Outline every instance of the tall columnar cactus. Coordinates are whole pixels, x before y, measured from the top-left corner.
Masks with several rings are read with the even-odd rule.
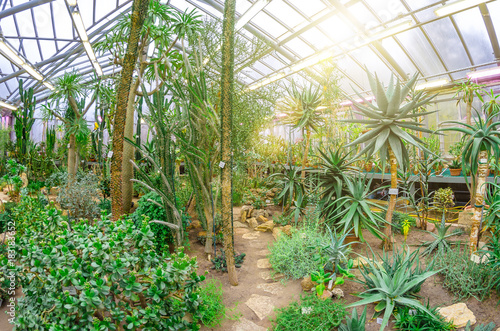
[[[357,108],[353,112],[362,116],[367,119],[358,119],[346,120],[346,122],[365,124],[369,130],[347,146],[357,145],[363,143],[367,144],[361,153],[371,155],[379,152],[382,163],[389,157],[391,173],[391,189],[397,189],[397,171],[398,165],[409,164],[408,150],[404,142],[411,144],[427,152],[432,153],[426,149],[422,140],[403,129],[430,133],[434,132],[422,127],[422,123],[412,120],[434,112],[425,112],[415,113],[411,111],[428,103],[436,95],[428,96],[422,91],[415,93],[412,99],[408,101],[407,96],[414,87],[418,77],[417,73],[405,84],[401,84],[398,79],[396,83],[392,77],[386,91],[378,77],[368,73],[368,77],[373,94],[376,98],[376,105],[370,103],[364,97],[357,93],[364,102],[363,104],[352,99],[353,105]],[[391,194],[388,209],[386,215],[386,222],[384,248],[388,250],[392,248],[392,236],[391,225],[392,215],[395,207],[397,194]]]
[[[36,103],[36,99],[33,95],[33,88],[29,88],[28,90],[24,90],[23,86],[23,82],[21,79],[19,82],[20,99],[23,105],[18,110],[13,113],[16,119],[14,127],[16,139],[17,152],[21,158],[26,155],[28,143],[30,139],[30,133],[33,125],[35,121],[34,116],[35,109]]]

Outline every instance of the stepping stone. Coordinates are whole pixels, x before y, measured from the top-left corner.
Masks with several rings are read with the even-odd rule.
[[[248,228],[248,226],[238,221],[234,221],[233,223],[233,227],[234,229],[239,228]]]
[[[268,256],[270,253],[268,249],[263,249],[265,250],[261,250],[257,252],[258,255],[263,256]]]
[[[267,280],[278,280],[284,277],[283,276],[281,273],[276,273],[273,277],[273,273],[269,270],[264,270],[266,271],[261,271],[259,274],[262,279]]]
[[[244,318],[241,318],[235,325],[234,323],[233,330],[236,331],[266,331],[267,329],[263,327],[259,326],[251,321]]]
[[[253,239],[257,239],[259,236],[259,232],[254,232],[252,233],[247,233],[243,234],[242,238],[251,240]]]
[[[271,263],[270,265],[269,259],[265,258],[266,259],[259,259],[257,262],[257,267],[261,269],[268,269],[272,268]]]
[[[454,325],[458,328],[464,328],[469,320],[472,327],[476,322],[476,318],[471,310],[467,306],[465,303],[458,303],[453,305],[445,307],[438,308],[438,312],[448,321],[452,321]]]
[[[250,298],[245,303],[259,318],[261,320],[263,319],[272,313],[273,313],[275,307],[273,306],[271,297],[254,294],[252,294]]]
[[[277,283],[266,283],[257,285],[257,289],[258,288],[271,294],[276,295],[280,294],[285,288],[281,283],[275,282]]]
[[[239,235],[240,234],[248,234],[249,231],[251,231],[247,228],[234,228],[234,233]]]

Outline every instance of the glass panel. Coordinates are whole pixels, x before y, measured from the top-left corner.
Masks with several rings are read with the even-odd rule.
[[[395,18],[399,15],[407,12],[407,11],[401,2],[396,0],[386,1],[388,0],[370,0],[368,3],[369,5],[376,13],[381,22],[386,22]]]
[[[56,52],[55,43],[52,41],[46,41],[43,40],[39,41],[42,52],[45,59],[47,59],[53,56]]]
[[[407,55],[405,54],[403,50],[396,42],[393,38],[387,38],[381,41],[382,45],[393,58],[395,59],[396,63],[400,65],[406,73],[410,76],[417,72],[418,70]]]
[[[288,30],[283,25],[279,23],[274,19],[265,13],[261,12],[253,18],[251,22],[255,24],[265,33],[270,35],[274,38],[277,38]]]
[[[378,20],[366,7],[362,2],[360,2],[348,8],[349,12],[358,20],[356,21],[360,23],[366,28],[364,29],[369,29],[375,26],[379,25],[380,22]]]
[[[290,49],[290,50],[296,54],[298,54],[302,57],[305,57],[310,55],[314,53],[314,50],[305,43],[299,39],[295,38],[285,44],[285,47]]]
[[[251,7],[251,3],[249,1],[245,0],[237,0],[236,3],[236,10],[237,14],[242,15],[243,15],[243,13]]]
[[[332,43],[326,35],[321,32],[316,28],[312,28],[307,31],[301,34],[301,37],[305,40],[306,40],[318,49],[322,49],[324,48],[332,45]]]
[[[412,56],[417,65],[422,71],[424,76],[429,76],[436,73],[445,72],[444,68],[441,64],[436,54],[422,33],[418,28],[415,28],[399,34],[397,36],[401,43]]]
[[[453,15],[453,16],[457,23],[458,27],[462,34],[468,48],[475,63],[477,64],[489,62],[494,60],[493,51],[482,17],[478,8],[474,8],[474,9]]]
[[[289,6],[281,0],[273,0],[266,6],[265,10],[269,12],[282,22],[285,22],[287,26],[292,27],[292,28],[304,22],[306,20],[302,16]]]
[[[104,17],[109,13],[116,8],[116,1],[96,1],[96,6],[95,10],[96,18],[95,16],[96,21],[97,21]],[[79,1],[78,4],[83,16],[85,26],[88,28],[92,23],[93,1]]]
[[[327,8],[326,7],[321,1],[322,0],[310,0],[306,1],[293,1],[293,5],[294,5],[303,13],[309,17],[310,17],[323,10]]]
[[[451,21],[448,19],[442,19],[425,25],[424,28],[443,59],[449,71],[450,70],[462,68],[472,65],[468,59],[467,55]]]
[[[268,75],[274,72],[273,71],[273,70],[267,66],[262,63],[258,61],[259,62],[254,63],[252,67],[256,69],[260,72],[264,74],[264,75]]]
[[[336,15],[328,19],[318,25],[328,34],[330,38],[336,42],[342,41],[355,35],[354,29],[353,29],[351,24],[347,22],[344,18],[338,15]]]
[[[363,68],[362,68],[348,56],[345,56],[337,60],[337,64],[339,68],[349,76],[356,84],[348,84],[350,85],[354,85],[353,87],[359,91],[360,89],[364,90],[369,89],[369,84],[366,73]],[[347,90],[350,89],[346,86],[342,86]]]
[[[383,82],[388,83],[390,79],[392,72],[382,60],[367,46],[366,46],[354,51],[350,54],[355,57],[361,65],[366,67],[368,71],[372,72],[372,73],[376,72],[378,76]]]

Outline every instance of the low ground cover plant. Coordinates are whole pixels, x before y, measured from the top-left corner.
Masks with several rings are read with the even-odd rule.
[[[188,257],[181,249],[167,258],[161,258],[155,251],[154,234],[146,219],[136,228],[131,220],[123,219],[113,222],[104,216],[93,224],[86,221],[74,222],[72,230],[68,230],[67,223],[52,205],[40,210],[39,219],[25,227],[24,235],[16,238],[17,253],[24,296],[18,300],[16,307],[16,330],[161,330],[195,330],[199,328],[188,316],[196,317],[200,305],[199,284],[205,277],[197,275],[196,259]],[[1,265],[3,272],[9,263],[4,256]]]
[[[419,309],[415,309],[407,306],[398,307],[395,314],[396,319],[395,324],[396,329],[404,331],[442,331],[455,330],[456,328],[452,322],[448,322],[438,311],[438,307],[430,307],[428,302],[426,308],[431,314]]]
[[[220,281],[213,279],[205,281],[207,282],[200,287],[200,300],[202,304],[199,311],[198,317],[201,322],[206,326],[210,328],[218,327],[222,322],[225,316],[226,309],[223,303],[223,294],[222,285]]]
[[[481,301],[488,297],[498,281],[498,272],[491,264],[485,263],[476,263],[470,260],[470,256],[468,250],[459,245],[455,248],[446,250],[440,253],[436,256],[436,261],[435,265],[440,271],[443,281],[443,286],[447,289],[454,295],[456,300],[466,300],[471,297]]]
[[[328,242],[329,238],[321,232],[317,225],[311,225],[302,227],[298,229],[292,229],[292,233],[290,237],[284,235],[279,237],[269,249],[270,253],[269,260],[274,270],[292,279],[299,279],[316,271],[323,265],[317,254],[317,247],[321,247],[324,243]]]
[[[334,328],[338,327],[346,314],[346,311],[343,304],[332,300],[324,300],[313,295],[307,295],[302,297],[299,301],[293,302],[287,306],[276,311],[276,318],[271,322],[273,323],[272,330],[279,331],[330,331]]]

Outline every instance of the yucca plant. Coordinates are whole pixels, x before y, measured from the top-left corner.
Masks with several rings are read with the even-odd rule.
[[[423,141],[407,131],[433,133],[433,131],[422,127],[422,123],[413,119],[425,116],[434,112],[422,112],[414,113],[413,111],[429,102],[436,95],[428,96],[422,91],[415,93],[409,102],[407,96],[413,90],[419,74],[414,75],[406,84],[402,84],[392,76],[388,88],[384,90],[383,84],[375,74],[367,73],[373,95],[376,97],[376,105],[371,104],[361,94],[357,93],[364,103],[351,99],[355,108],[353,112],[366,118],[361,120],[357,119],[346,120],[346,122],[364,124],[370,130],[346,146],[352,146],[367,143],[361,153],[372,155],[379,152],[382,163],[389,158],[391,169],[391,189],[397,189],[397,173],[398,165],[409,165],[409,157],[406,143],[432,154],[424,145]],[[393,236],[390,224],[395,206],[397,194],[392,194],[390,200],[386,217],[386,224],[384,246],[386,250],[392,249]]]
[[[288,115],[283,121],[285,123],[291,124],[294,128],[304,130],[306,134],[306,143],[302,163],[303,168],[307,166],[307,160],[310,146],[311,132],[316,132],[318,127],[322,125],[323,123],[321,110],[326,108],[322,106],[322,89],[318,86],[310,85],[306,87],[302,87],[293,81],[292,82],[289,87],[286,88],[287,94],[283,102],[279,104],[278,108],[284,113]],[[305,170],[302,170],[301,177],[305,178]]]
[[[387,325],[390,317],[393,313],[396,306],[409,306],[425,312],[432,316],[434,315],[417,300],[416,294],[425,280],[439,272],[441,270],[429,271],[429,265],[427,270],[419,270],[418,252],[410,253],[409,250],[401,253],[394,251],[392,262],[388,256],[384,254],[383,263],[375,261],[375,255],[371,260],[365,258],[361,271],[364,281],[358,281],[365,285],[366,291],[356,295],[363,300],[348,305],[347,308],[379,302],[375,308],[376,313],[384,312],[383,320],[380,329],[382,331]],[[414,268],[414,264],[418,265]]]
[[[500,132],[498,128],[500,125],[500,121],[493,122],[493,119],[496,114],[492,114],[484,120],[476,110],[477,116],[475,119],[475,124],[471,125],[457,121],[447,121],[442,124],[456,124],[460,127],[451,127],[439,129],[442,131],[454,131],[464,133],[465,145],[462,154],[462,170],[463,174],[467,174],[466,167],[469,166],[472,174],[472,186],[475,190],[472,195],[475,195],[474,208],[474,215],[472,219],[472,223],[469,244],[469,249],[471,253],[477,250],[479,234],[479,229],[486,191],[486,179],[489,166],[488,159],[491,154],[497,161],[500,157]],[[465,177],[468,186],[467,177]]]

